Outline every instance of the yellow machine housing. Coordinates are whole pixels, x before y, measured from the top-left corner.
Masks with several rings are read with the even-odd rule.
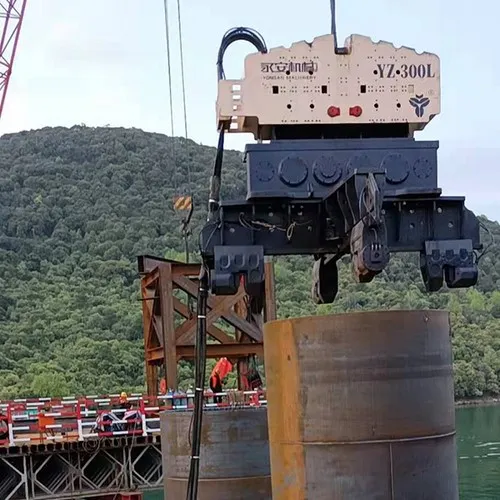
[[[368,36],[352,35],[346,40],[344,49],[335,52],[333,35],[325,35],[316,38],[310,43],[303,41],[292,44],[290,48],[280,47],[274,48],[263,54],[259,52],[248,55],[245,60],[245,77],[240,80],[220,80],[218,87],[217,109],[218,127],[233,133],[252,133],[256,139],[272,139],[272,129],[277,126],[314,124],[318,125],[351,124],[408,123],[410,136],[417,130],[422,130],[433,117],[440,113],[440,61],[437,55],[425,52],[419,53],[413,49],[405,47],[396,48],[393,44],[384,41],[374,42]]]

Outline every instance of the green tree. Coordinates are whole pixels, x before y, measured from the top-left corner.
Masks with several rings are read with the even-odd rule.
[[[130,129],[77,126],[70,128],[57,127],[5,135],[0,138],[0,346],[0,398],[144,390],[143,339],[137,255],[146,254],[184,260],[184,245],[180,228],[182,216],[173,211],[173,195],[191,192],[196,207],[192,221],[191,250],[197,250],[197,234],[204,222],[209,179],[216,149],[197,145],[193,141]],[[348,258],[340,263],[340,290],[336,304],[317,307],[309,300],[311,257],[284,257],[276,260],[278,316],[284,317],[379,309],[437,308],[451,311],[457,397],[476,397],[500,393],[500,225],[483,217],[485,243],[491,234],[494,242],[480,261],[480,280],[475,289],[424,293],[417,255],[393,255],[389,267],[370,284],[359,285],[352,278]],[[225,199],[245,195],[246,183],[240,152],[225,152],[222,195]],[[184,389],[193,384],[192,364],[181,363],[178,382]],[[237,384],[233,373],[228,379],[228,387]],[[187,168],[191,171],[191,186],[186,186]],[[214,364],[208,362],[207,375]]]

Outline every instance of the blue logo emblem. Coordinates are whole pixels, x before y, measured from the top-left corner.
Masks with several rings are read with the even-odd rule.
[[[409,99],[409,103],[415,108],[415,113],[418,118],[423,117],[425,112],[425,108],[429,105],[430,101],[430,99],[421,95],[416,95],[416,96]]]

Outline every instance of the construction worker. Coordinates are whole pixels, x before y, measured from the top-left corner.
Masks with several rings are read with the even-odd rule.
[[[165,378],[162,378],[159,385],[159,394],[161,395],[165,395],[167,392],[167,387]]]
[[[128,400],[128,396],[126,392],[122,392],[120,395],[119,402],[119,408],[124,410],[128,410],[130,405],[129,406]]]
[[[223,389],[222,386],[222,381],[232,369],[232,364],[227,358],[223,357],[218,360],[212,371],[209,383],[211,388],[212,392],[217,393],[221,393]],[[222,396],[214,396],[214,402],[218,403],[222,402]]]
[[[0,441],[8,439],[8,433],[9,435],[8,428],[8,418],[0,409]]]
[[[210,388],[211,390],[214,394],[221,393],[223,389],[221,380],[220,379],[219,373],[213,371],[209,381]],[[218,403],[222,402],[222,396],[214,396],[214,403]]]

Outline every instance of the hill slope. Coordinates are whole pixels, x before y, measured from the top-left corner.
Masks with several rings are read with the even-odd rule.
[[[182,249],[178,218],[172,210],[172,198],[178,187],[185,186],[189,167],[192,185],[199,208],[194,217],[195,232],[204,218],[207,182],[215,154],[215,149],[197,145],[191,141],[125,129],[75,127],[46,129],[3,136],[0,140],[0,346],[0,397],[112,391],[143,388],[141,307],[138,298],[136,255],[146,253],[162,256]],[[348,310],[390,308],[449,308],[453,314],[457,397],[496,394],[500,392],[500,246],[495,244],[481,262],[481,279],[477,289],[424,295],[415,256],[395,256],[387,271],[370,285],[354,285],[346,265],[341,270],[341,294],[336,305],[316,308],[309,300],[310,259],[282,258],[277,265],[279,310],[281,317]],[[246,185],[238,152],[227,152],[224,170],[224,196],[230,197],[243,194]],[[500,224],[484,220],[490,231],[500,240]]]

